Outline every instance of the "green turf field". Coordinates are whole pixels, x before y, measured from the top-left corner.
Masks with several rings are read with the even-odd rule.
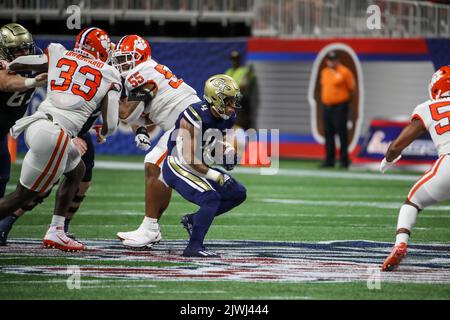
[[[260,176],[257,169],[245,168],[233,175],[248,188],[248,199],[241,206],[215,219],[205,243],[223,256],[211,262],[179,257],[188,235],[179,223],[181,216],[196,209],[175,193],[170,206],[160,222],[164,240],[150,251],[131,251],[123,247],[115,237],[116,232],[134,230],[142,221],[144,206],[144,178],[141,170],[107,169],[97,168],[94,172],[93,185],[83,205],[71,225],[71,230],[93,250],[82,253],[64,253],[54,249],[42,249],[40,242],[50,221],[54,196],[32,212],[19,219],[10,235],[11,245],[0,249],[0,299],[63,299],[67,298],[88,299],[450,299],[450,201],[443,202],[420,214],[412,239],[408,257],[396,272],[379,274],[378,268],[390,250],[394,237],[398,210],[419,173],[400,174],[396,173],[382,174],[337,169],[319,170],[317,162],[297,161],[282,161],[279,174],[275,176]],[[77,266],[81,272],[81,289],[69,289],[67,266]],[[120,161],[135,165],[142,159],[135,157],[98,157],[103,161]],[[8,192],[13,190],[21,166],[16,165]]]

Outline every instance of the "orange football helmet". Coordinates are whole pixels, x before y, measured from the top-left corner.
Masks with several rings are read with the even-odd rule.
[[[120,72],[121,76],[125,78],[130,70],[134,68],[141,63],[146,61],[151,58],[151,49],[150,45],[147,40],[137,35],[128,35],[121,38],[118,42],[113,53],[112,58],[112,63],[115,68]]]
[[[109,35],[104,30],[94,27],[83,29],[77,36],[75,45],[73,51],[89,58],[100,60],[106,63],[110,62],[111,54],[111,41]]]
[[[431,99],[434,100],[446,97],[450,97],[450,66],[446,65],[448,66],[443,66],[436,71],[433,75],[430,82],[429,87],[429,94]]]

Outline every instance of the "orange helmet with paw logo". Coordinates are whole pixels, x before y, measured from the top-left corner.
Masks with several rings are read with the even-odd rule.
[[[443,66],[437,70],[433,75],[429,85],[429,94],[431,99],[434,100],[446,97],[450,97],[450,66]]]
[[[75,45],[73,51],[89,58],[100,60],[104,62],[108,63],[111,57],[111,43],[109,35],[104,30],[94,27],[83,29],[77,36]]]
[[[118,42],[114,51],[112,58],[112,63],[115,68],[120,72],[121,76],[125,78],[129,71],[141,63],[151,58],[151,49],[150,45],[147,40],[137,35],[128,35],[121,38]]]

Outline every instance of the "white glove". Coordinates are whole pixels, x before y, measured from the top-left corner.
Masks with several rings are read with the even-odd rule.
[[[210,180],[216,181],[219,185],[227,188],[232,185],[235,181],[231,176],[225,173],[220,173],[222,172],[213,169],[209,169],[205,175],[206,178]]]
[[[140,149],[140,150],[147,151],[151,146],[151,142],[149,136],[143,133],[138,133],[137,135],[136,133],[135,139],[136,147]]]
[[[393,167],[396,162],[402,157],[400,154],[399,156],[392,161],[393,162],[388,162],[385,157],[384,159],[383,159],[380,165],[380,171],[383,173],[385,173],[385,171]]]

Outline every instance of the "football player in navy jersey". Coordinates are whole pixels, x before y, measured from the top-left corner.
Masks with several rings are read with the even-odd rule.
[[[188,257],[214,258],[220,255],[206,249],[203,242],[214,217],[228,211],[242,203],[246,198],[246,191],[245,187],[228,174],[216,168],[212,168],[205,163],[204,150],[210,146],[209,139],[204,140],[206,135],[213,136],[214,144],[226,147],[223,153],[228,158],[230,152],[235,153],[234,149],[230,144],[228,148],[224,134],[235,125],[236,117],[235,111],[240,94],[239,87],[231,77],[221,74],[210,77],[206,82],[204,93],[205,101],[191,105],[181,113],[177,120],[168,142],[168,155],[164,162],[162,170],[162,178],[165,183],[179,193],[187,200],[196,204],[200,207],[196,213],[183,216],[182,223],[190,235],[189,242],[182,255]],[[237,158],[232,156],[234,162]]]
[[[35,76],[30,72],[23,72],[16,74],[6,72],[6,64],[20,56],[37,54],[39,50],[35,45],[32,36],[26,28],[16,23],[11,23],[0,28],[0,198],[4,196],[6,187],[10,177],[11,163],[7,140],[9,129],[13,126],[16,121],[24,116],[36,87],[45,85],[47,81],[47,73],[43,73]],[[4,225],[8,225],[13,223],[17,217],[12,214],[0,222],[0,246],[4,241],[2,241]]]

